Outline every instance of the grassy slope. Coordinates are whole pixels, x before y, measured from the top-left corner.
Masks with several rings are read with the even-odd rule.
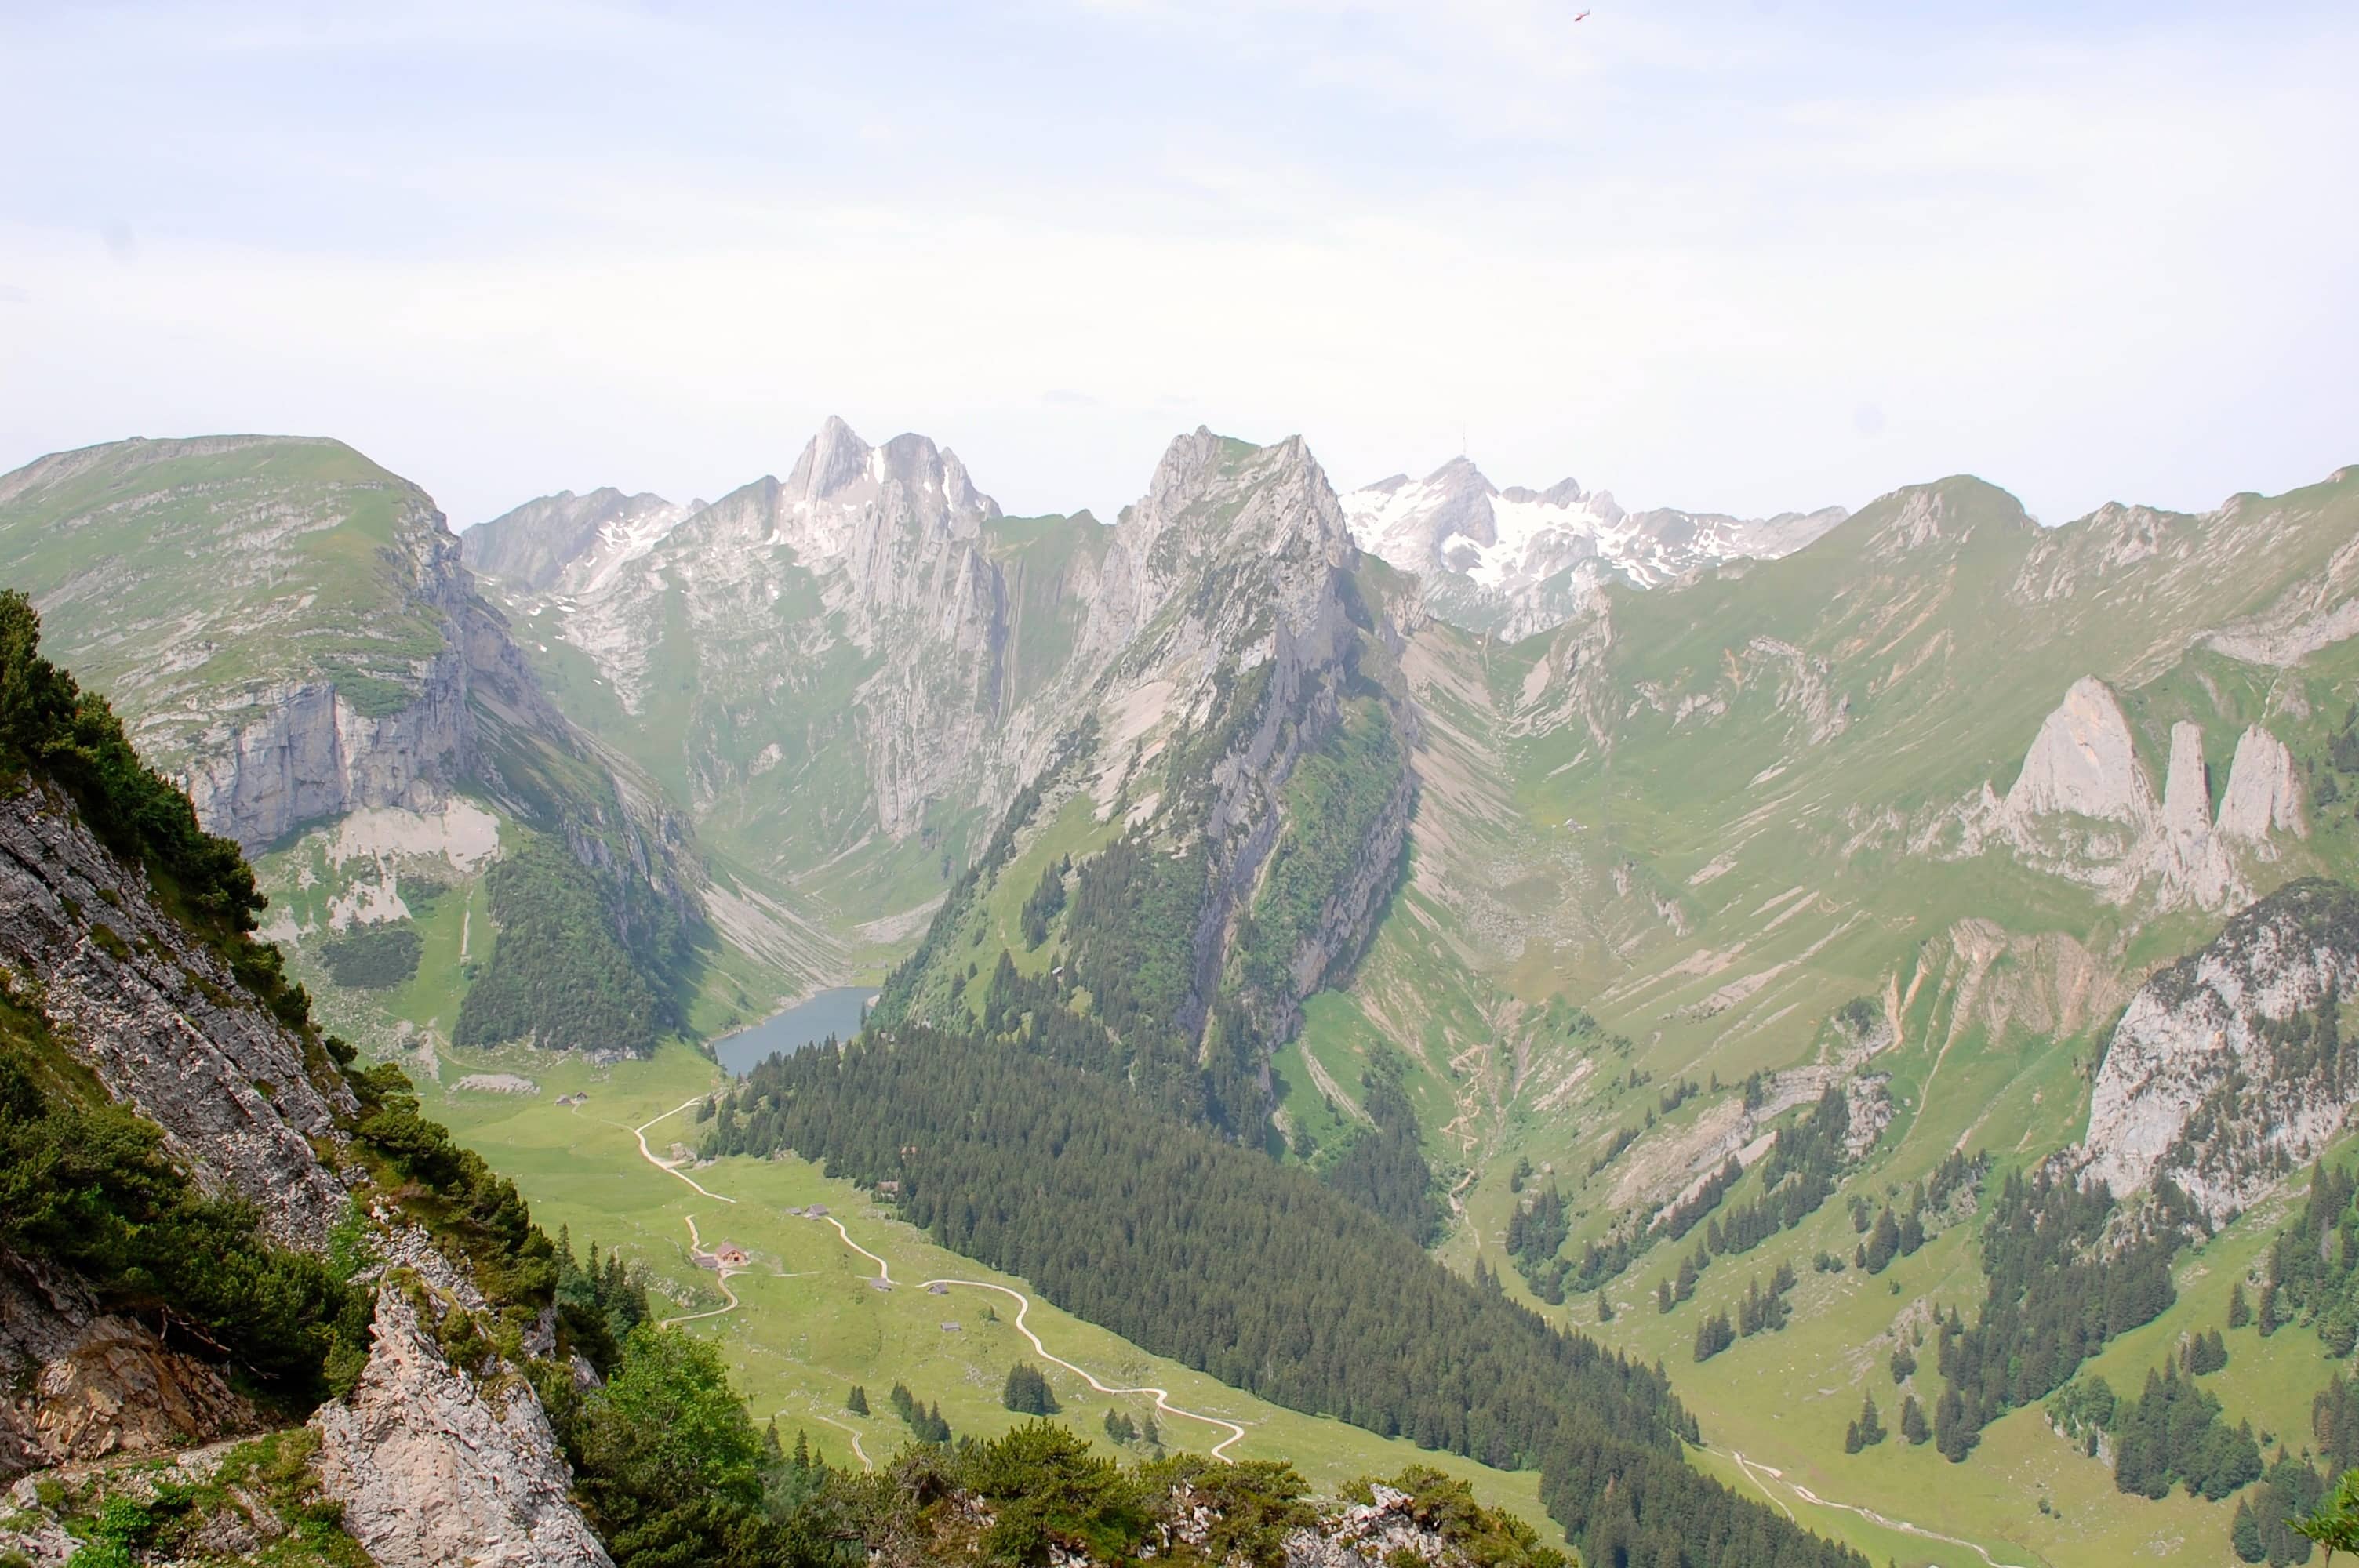
[[[445,1079],[484,1069],[530,1074],[541,1087],[531,1098],[450,1092],[429,1108],[518,1185],[545,1227],[569,1226],[578,1248],[594,1239],[647,1266],[681,1314],[724,1305],[709,1275],[688,1261],[686,1217],[694,1217],[708,1246],[725,1238],[748,1249],[757,1267],[729,1280],[742,1308],[691,1326],[721,1341],[758,1421],[776,1411],[782,1430],[804,1429],[832,1464],[855,1465],[846,1436],[821,1415],[856,1427],[872,1460],[891,1454],[907,1435],[884,1397],[897,1378],[941,1411],[955,1432],[987,1436],[1016,1423],[998,1398],[1009,1364],[1033,1355],[1013,1328],[1013,1303],[965,1290],[938,1298],[916,1287],[934,1276],[1024,1285],[937,1248],[852,1188],[802,1160],[729,1160],[692,1174],[712,1192],[740,1198],[734,1206],[706,1198],[641,1160],[630,1130],[718,1083],[717,1069],[695,1052],[674,1046],[653,1060],[599,1069],[518,1051],[453,1054]],[[1112,1383],[1163,1385],[1176,1404],[1234,1419],[1249,1428],[1236,1456],[1289,1458],[1325,1491],[1362,1473],[1389,1474],[1412,1462],[1430,1463],[1472,1480],[1483,1499],[1545,1525],[1535,1473],[1505,1473],[1269,1406],[1037,1302],[1027,1321],[1051,1350]],[[1141,1418],[1151,1400],[1099,1397],[1067,1373],[1049,1369],[1068,1424],[1109,1449],[1099,1422],[1110,1406]],[[780,1211],[817,1202],[828,1206],[861,1244],[886,1258],[900,1289],[880,1293],[865,1281],[873,1268],[846,1249],[832,1228]],[[1169,1417],[1162,1422],[1167,1444],[1201,1449],[1218,1438],[1216,1430]],[[686,1113],[648,1130],[652,1148],[695,1137]],[[865,1386],[874,1413],[864,1421],[842,1409],[851,1385]],[[557,1097],[586,1091],[587,1105],[560,1108]],[[984,1322],[984,1308],[995,1300],[1001,1322]]]
[[[1528,1294],[1499,1254],[1516,1157],[1554,1170],[1576,1218],[1572,1251],[1616,1217],[1619,1177],[1728,1098],[1745,1074],[1821,1059],[1833,1011],[1862,995],[1890,1013],[1900,1037],[1873,1065],[1890,1076],[1896,1121],[1842,1195],[1800,1229],[1709,1270],[1697,1301],[1658,1319],[1652,1292],[1680,1249],[1648,1255],[1614,1283],[1611,1341],[1664,1358],[1733,1481],[1736,1449],[1820,1494],[1974,1540],[2018,1562],[2222,1561],[2232,1504],[2128,1499],[2028,1411],[1997,1422],[1964,1467],[1896,1442],[1853,1458],[1841,1446],[1864,1388],[1877,1389],[1888,1426],[1899,1409],[1876,1337],[1920,1299],[1973,1309],[1983,1286],[1970,1223],[1876,1280],[1812,1272],[1820,1248],[1848,1259],[1854,1240],[1843,1197],[1897,1193],[1961,1144],[2020,1167],[2076,1138],[2109,1011],[2090,1000],[2064,1030],[2035,1014],[2070,990],[2051,948],[2004,951],[1977,976],[1959,955],[1982,921],[1998,940],[2060,933],[2126,981],[2211,936],[2218,914],[2125,912],[1999,853],[1940,863],[1907,854],[1873,812],[1927,813],[1989,781],[2004,792],[2039,722],[2075,676],[2094,671],[2116,683],[2158,788],[2172,719],[2201,723],[2216,800],[2242,728],[2263,719],[2309,763],[2358,693],[2359,649],[2329,649],[2288,677],[2165,645],[2169,624],[2216,624],[2255,611],[2348,540],[2358,483],[2348,480],[2276,501],[2283,538],[2211,576],[2171,563],[2169,547],[2193,520],[2164,519],[2159,565],[2105,566],[2093,534],[2029,534],[1987,487],[1942,487],[1974,535],[1886,560],[1870,537],[1892,514],[1872,515],[1805,555],[1669,594],[1616,596],[1612,644],[1567,656],[1547,636],[1513,648],[1430,627],[1409,659],[1429,719],[1415,878],[1346,992],[1314,1005],[1303,1039],[1276,1064],[1288,1108],[1317,1130],[1332,1124],[1306,1067],[1353,1087],[1373,1035],[1414,1047],[1430,1153],[1476,1168],[1443,1256],[1463,1269],[1485,1253],[1514,1292]],[[2261,1345],[2250,1332],[2217,1384],[2230,1413],[2302,1443],[2310,1396],[2331,1370],[2299,1330]],[[2265,1244],[2248,1219],[2182,1268],[2182,1305],[2113,1347],[2097,1366],[2127,1390],[2181,1330],[2218,1322],[2228,1259]],[[1785,1258],[1801,1278],[1795,1325],[1696,1366],[1694,1324]],[[2259,884],[2359,860],[2349,802],[2312,810],[2312,838],[2252,871]],[[1830,702],[1849,698],[1848,730],[1812,742],[1787,665],[1749,645],[1771,636],[1821,658]],[[1522,719],[1600,656],[1609,661],[1610,752],[1581,723]],[[1788,1487],[1781,1501],[1883,1560],[1980,1563],[1973,1552],[1921,1541],[1905,1550],[1854,1516],[1807,1507]],[[1626,1057],[1549,1034],[1542,1003],[1576,1000],[1631,1043]],[[1660,1124],[1594,1180],[1582,1175],[1616,1130],[1654,1112]],[[2017,583],[2080,573],[2072,602],[2006,606]],[[1723,1087],[1661,1117],[1656,1098],[1668,1083],[1717,1074]],[[1555,1309],[1564,1321],[1594,1325],[1592,1297]],[[1940,1388],[1929,1355],[1916,1379],[1928,1408]],[[1462,1112],[1453,1124],[1424,1108],[1446,1095]],[[1723,705],[1680,718],[1685,695]]]
[[[88,684],[108,692],[135,726],[158,708],[201,704],[245,684],[328,674],[364,712],[396,711],[415,689],[414,663],[444,651],[446,631],[436,613],[408,600],[414,570],[401,535],[433,516],[425,494],[338,441],[242,438],[235,442],[126,442],[79,455],[79,471],[0,503],[0,579],[28,589],[43,610],[48,643]],[[186,643],[186,651],[158,667],[159,639]],[[143,746],[170,750],[173,735],[143,731]]]

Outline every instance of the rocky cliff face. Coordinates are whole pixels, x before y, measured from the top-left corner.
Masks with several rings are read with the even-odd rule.
[[[96,1088],[163,1129],[168,1152],[212,1194],[254,1204],[265,1232],[286,1246],[321,1252],[366,1178],[340,1156],[359,1108],[334,1062],[263,1008],[214,950],[165,912],[145,875],[114,858],[54,787],[20,778],[0,802],[0,988]],[[490,1389],[446,1367],[408,1293],[422,1279],[433,1298],[473,1295],[472,1283],[387,1211],[377,1218],[383,1249],[405,1264],[383,1276],[368,1370],[353,1399],[321,1408],[321,1481],[380,1563],[601,1563],[607,1560],[566,1497],[570,1481],[529,1385],[508,1370]],[[13,1256],[0,1261],[0,1365],[12,1390],[0,1407],[0,1477],[56,1465],[162,1452],[259,1430],[264,1418],[212,1362],[165,1343],[141,1320],[108,1312],[74,1279]]]
[[[307,682],[245,691],[195,738],[179,776],[208,828],[255,851],[303,826],[360,809],[394,806],[422,812],[438,809],[466,769],[466,668],[458,654],[443,654],[429,661],[417,701],[390,715],[368,716],[327,683]]]
[[[55,455],[0,479],[0,575],[35,598],[52,653],[114,701],[145,755],[185,781],[208,827],[254,849],[303,823],[364,806],[434,806],[468,768],[467,663],[460,630],[471,594],[456,545],[425,493],[337,442],[288,438],[229,437],[175,441],[130,441]]]
[[[2215,1223],[2240,1209],[2294,1165],[2309,1160],[2340,1131],[2359,1092],[2359,1040],[2345,1041],[2338,1010],[2359,991],[2359,893],[2341,884],[2306,880],[2289,884],[2235,916],[2212,945],[2156,974],[2133,998],[2112,1033],[2092,1097],[2088,1131],[2076,1160],[2087,1179],[2106,1181],[2116,1192],[2140,1191],[2164,1176],[2181,1186]]]
[[[1298,769],[1342,722],[1345,693],[1356,673],[1373,675],[1393,654],[1349,578],[1358,556],[1325,475],[1299,438],[1259,449],[1200,430],[1171,444],[1146,498],[1125,514],[1106,565],[1107,592],[1095,603],[1082,647],[1112,650],[1104,699],[1110,715],[1133,711],[1142,692],[1157,692],[1167,710],[1199,716],[1204,728],[1232,727],[1239,741],[1212,763],[1208,792],[1190,779],[1167,778],[1149,827],[1179,844],[1201,839],[1211,862],[1208,893],[1197,917],[1195,987],[1179,1022],[1185,1032],[1200,1031],[1240,939],[1242,922],[1289,826],[1285,789]],[[1282,1041],[1299,1024],[1299,1001],[1318,987],[1336,959],[1359,948],[1399,865],[1413,780],[1405,766],[1384,782],[1385,805],[1286,960],[1291,993],[1256,998],[1266,1034]],[[1386,722],[1412,723],[1402,697]],[[1258,708],[1234,708],[1238,690],[1250,690]],[[1249,686],[1229,684],[1255,672],[1266,678]]]
[[[1177,924],[1188,930],[1186,984],[1147,1025],[1201,1044],[1217,1007],[1234,1001],[1263,1044],[1277,1044],[1299,1028],[1301,1002],[1361,952],[1398,876],[1418,783],[1408,761],[1419,720],[1397,672],[1404,640],[1385,591],[1361,580],[1364,568],[1405,584],[1363,561],[1323,472],[1299,438],[1259,448],[1199,429],[1170,443],[1145,495],[1114,525],[1068,660],[1008,730],[1071,741],[1031,823],[1044,823],[1082,795],[1105,831],[1128,833],[1188,871],[1188,882],[1158,895],[1158,941]],[[993,900],[962,892],[937,918],[911,973],[888,989],[925,1018],[964,984],[965,960],[929,971],[928,957],[1006,938],[974,925]],[[1011,745],[1011,778],[1037,774],[1040,762]],[[995,860],[981,874],[1016,875]],[[1117,925],[1133,912],[1099,912]]]
[[[354,1109],[349,1092],[325,1056],[310,1059],[301,1042],[253,1002],[218,956],[156,906],[144,877],[118,862],[84,827],[60,795],[33,785],[0,804],[0,958],[11,992],[27,1001],[115,1100],[128,1103],[165,1130],[174,1152],[212,1191],[255,1198],[270,1233],[290,1245],[318,1248],[346,1202],[344,1185],[316,1152],[335,1137],[337,1118]]]
[[[1094,597],[1106,530],[1087,518],[1006,521],[954,454],[912,434],[873,447],[833,418],[809,442],[785,479],[764,478],[697,510],[641,551],[590,570],[591,554],[561,566],[549,592],[509,591],[507,606],[530,643],[571,646],[595,665],[602,690],[568,696],[570,714],[675,787],[699,831],[743,864],[785,881],[821,867],[933,862],[932,843],[1003,807],[1075,715],[1039,699],[1051,686],[1071,696],[1074,632]],[[855,919],[904,911],[857,906]]]

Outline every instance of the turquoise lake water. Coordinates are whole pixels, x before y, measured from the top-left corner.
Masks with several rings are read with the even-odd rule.
[[[862,986],[828,989],[751,1028],[714,1042],[713,1050],[721,1065],[730,1073],[742,1076],[757,1063],[775,1054],[791,1054],[832,1035],[841,1040],[848,1039],[859,1030],[863,1010],[876,999],[877,991]]]

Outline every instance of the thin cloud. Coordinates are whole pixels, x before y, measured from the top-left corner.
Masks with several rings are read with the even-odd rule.
[[[2359,216],[2338,202],[2359,112],[2334,75],[2353,26],[2329,16],[2232,34],[2000,17],[1977,29],[1807,7],[1600,10],[1567,51],[1562,9],[1532,4],[1021,5],[899,29],[868,13],[648,12],[551,4],[485,18],[454,6],[378,19],[241,6],[248,30],[211,54],[183,43],[229,13],[157,11],[153,38],[125,21],[0,22],[0,50],[37,66],[0,113],[0,136],[63,124],[55,158],[1,175],[0,272],[43,307],[12,322],[0,392],[0,465],[136,429],[330,428],[426,483],[462,522],[566,485],[714,493],[786,464],[825,413],[944,439],[1011,510],[1112,512],[1137,493],[1169,436],[1200,422],[1255,438],[1303,432],[1340,482],[1432,468],[1461,441],[1504,483],[1575,473],[1625,499],[1753,512],[1861,500],[1924,475],[1976,469],[2060,518],[2118,495],[2186,507],[2310,479],[2348,460],[2359,395],[2332,369],[2359,354]],[[302,98],[320,61],[365,53],[403,90]],[[140,266],[92,269],[92,236],[112,222],[136,232]]]

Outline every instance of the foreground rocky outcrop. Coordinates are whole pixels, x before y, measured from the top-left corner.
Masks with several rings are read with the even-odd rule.
[[[0,1515],[0,1561],[47,1568],[80,1562],[352,1563],[362,1561],[353,1542],[337,1529],[308,1465],[310,1434],[299,1430],[187,1448],[166,1459],[138,1458],[73,1464],[19,1480],[7,1491],[5,1513]]]
[[[370,1358],[359,1386],[349,1399],[321,1407],[310,1423],[321,1439],[316,1466],[325,1493],[343,1505],[343,1526],[383,1568],[422,1568],[459,1562],[511,1568],[606,1565],[611,1560],[569,1498],[571,1476],[530,1384],[494,1355],[473,1369],[454,1365],[420,1314],[458,1308],[403,1272],[390,1272],[378,1294]]]
[[[299,1485],[342,1505],[348,1526],[382,1563],[603,1564],[604,1554],[568,1497],[570,1476],[530,1384],[495,1355],[474,1370],[453,1368],[417,1310],[419,1298],[480,1313],[486,1305],[462,1268],[442,1256],[386,1194],[364,1215],[353,1199],[373,1189],[351,1147],[362,1106],[323,1043],[275,1015],[236,973],[226,949],[170,914],[172,893],[102,845],[62,790],[20,774],[0,790],[0,989],[12,1067],[51,1086],[50,1096],[110,1099],[161,1129],[164,1151],[208,1195],[251,1204],[263,1233],[284,1247],[325,1255],[337,1230],[346,1249],[372,1246],[395,1264],[375,1276],[375,1322],[366,1368],[351,1396],[319,1407],[317,1478]],[[298,1413],[233,1389],[220,1347],[147,1309],[112,1308],[66,1267],[0,1250],[0,1479],[255,1435]],[[50,1562],[57,1531],[32,1520],[17,1530],[16,1552]]]
[[[1379,1484],[1371,1487],[1372,1501],[1364,1504],[1346,1504],[1327,1512],[1317,1524],[1294,1530],[1284,1541],[1285,1568],[1362,1568],[1365,1564],[1422,1563],[1434,1568],[1469,1568],[1479,1560],[1427,1517],[1422,1517],[1412,1494]]]
[[[2141,1190],[2166,1177],[2181,1188],[2214,1224],[2238,1211],[2293,1167],[2314,1157],[2344,1126],[2359,1094],[2359,1037],[2345,1039],[2339,1009],[2359,993],[2359,891],[2314,878],[2288,884],[2239,914],[2210,946],[2156,973],[2133,997],[2110,1038],[2092,1095],[2088,1133],[2075,1159],[2085,1180],[2107,1182],[2116,1193]]]
[[[14,1259],[0,1263],[0,1373],[7,1376],[7,1393],[0,1407],[0,1480],[62,1465],[161,1453],[260,1429],[261,1419],[252,1402],[231,1388],[220,1367],[165,1345],[145,1323],[105,1310],[81,1282],[53,1268]]]

